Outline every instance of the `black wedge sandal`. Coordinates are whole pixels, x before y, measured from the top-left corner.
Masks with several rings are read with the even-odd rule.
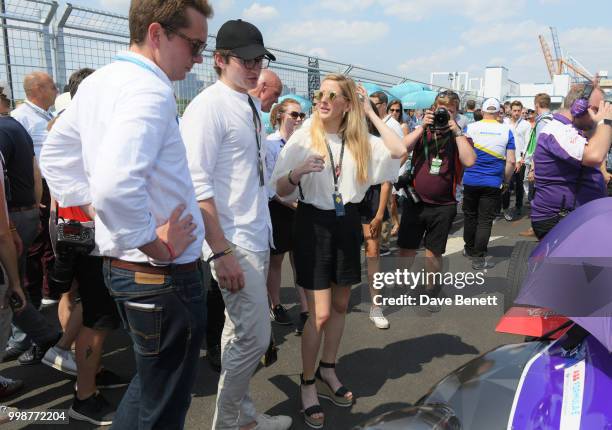
[[[312,428],[317,429],[323,428],[324,424],[324,417],[318,418],[314,418],[313,415],[318,414],[323,414],[323,409],[318,403],[300,411],[303,414],[305,422],[308,426]],[[300,388],[300,401],[303,407],[303,402],[302,398],[301,387],[302,386],[312,385],[315,384],[315,379],[308,380],[304,380],[303,375],[301,373],[300,378],[301,385]]]
[[[344,396],[350,391],[345,386],[341,386],[338,390],[334,392],[331,387],[322,377],[320,370],[320,368],[335,368],[335,363],[327,363],[320,361],[315,375],[318,395],[321,397],[329,400],[337,406],[342,407],[350,407],[353,403],[353,398],[348,399]]]

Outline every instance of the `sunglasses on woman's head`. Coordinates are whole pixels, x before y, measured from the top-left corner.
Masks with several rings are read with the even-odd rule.
[[[304,120],[306,115],[305,113],[301,113],[294,111],[290,112],[287,112],[288,115],[291,116],[292,119],[296,120],[299,118],[303,120],[303,118]]]
[[[335,91],[330,91],[316,90],[314,93],[313,99],[318,102],[322,100],[326,95],[331,103],[332,102],[339,96],[345,97],[344,96],[344,95],[336,93]]]

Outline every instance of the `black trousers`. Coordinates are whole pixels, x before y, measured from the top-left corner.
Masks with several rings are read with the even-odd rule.
[[[532,220],[531,224],[535,234],[539,241],[540,240],[561,221],[562,217],[558,215],[544,220],[536,221]]]
[[[472,257],[485,257],[487,252],[487,246],[490,238],[493,220],[495,218],[501,197],[501,189],[492,187],[464,185],[463,201],[464,223],[464,235],[465,249],[467,254]]]
[[[512,190],[515,189],[516,196],[516,200],[515,205],[516,209],[522,209],[523,204],[524,192],[523,184],[525,173],[525,165],[523,165],[519,171],[514,173],[511,179],[508,190],[502,197],[502,209],[504,210],[508,209],[510,205],[510,201]]]

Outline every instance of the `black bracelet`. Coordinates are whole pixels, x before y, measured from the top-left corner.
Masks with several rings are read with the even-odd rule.
[[[287,178],[290,184],[294,186],[298,186],[299,184],[299,180],[298,183],[294,183],[291,178],[291,174],[293,171],[294,170],[290,170],[287,176]]]
[[[209,263],[214,260],[222,257],[226,255],[232,254],[233,252],[231,247],[229,247],[227,248],[221,252],[214,254],[209,258],[205,261],[208,263]]]

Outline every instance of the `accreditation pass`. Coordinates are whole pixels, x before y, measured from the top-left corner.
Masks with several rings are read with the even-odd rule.
[[[0,415],[3,415],[9,420],[5,422],[15,422],[31,424],[68,424],[69,422],[68,409],[29,410],[24,410],[26,409],[19,410],[15,408],[0,405]]]

